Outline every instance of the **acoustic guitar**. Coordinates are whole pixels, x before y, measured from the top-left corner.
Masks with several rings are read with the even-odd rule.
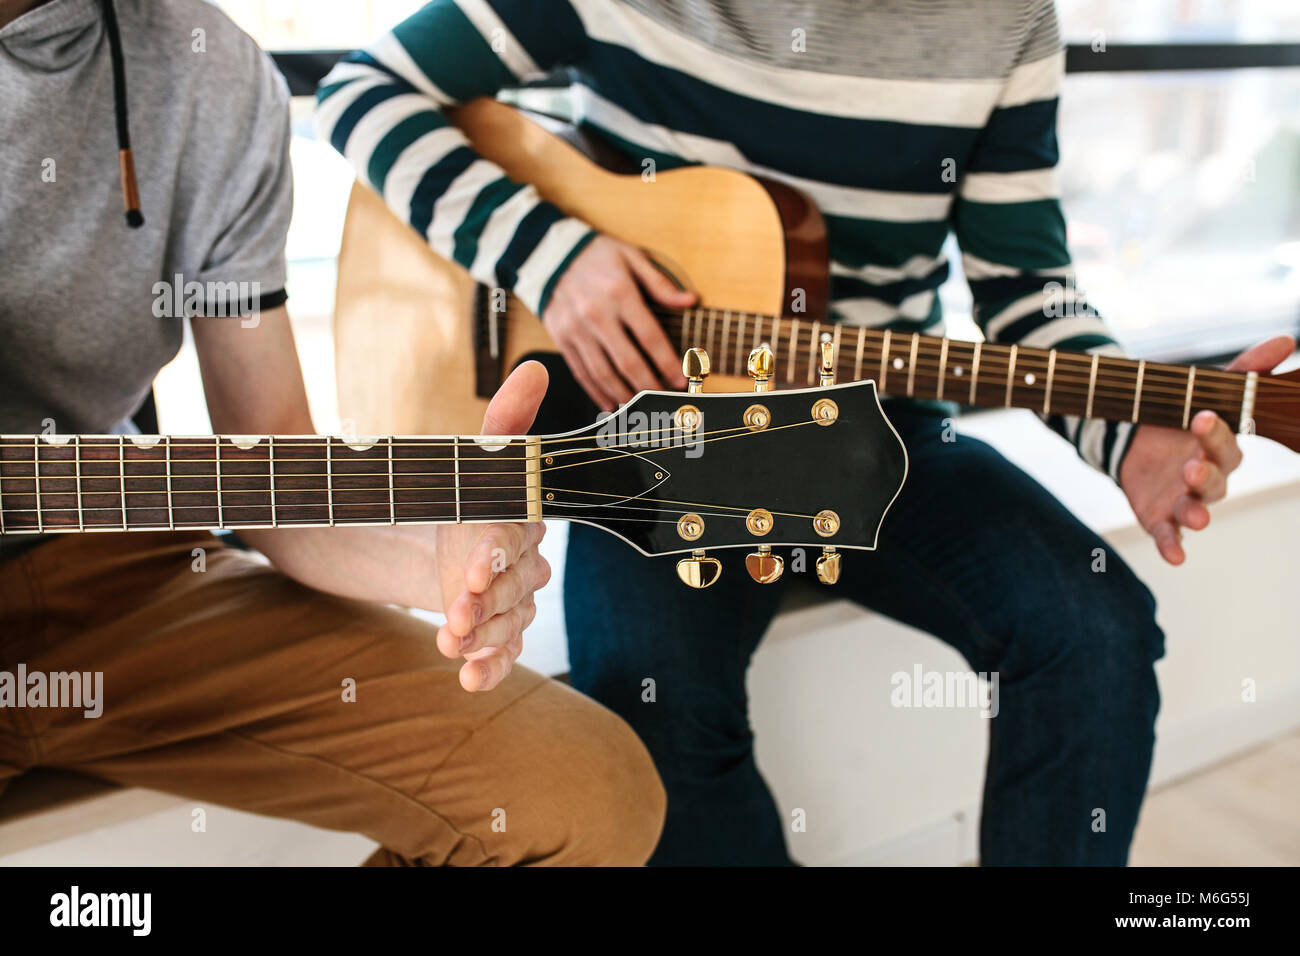
[[[751,361],[758,390],[743,394],[702,393],[709,357],[698,350],[686,354],[689,393],[641,392],[614,417],[565,434],[520,437],[122,436],[0,436],[0,534],[107,532],[563,520],[588,523],[617,536],[646,556],[686,553],[676,566],[684,584],[703,589],[718,579],[722,563],[705,549],[750,548],[745,564],[753,579],[767,584],[781,577],[783,562],[772,546],[821,548],[816,565],[819,580],[830,585],[839,579],[843,549],[875,549],[880,524],[907,476],[907,454],[869,382],[834,385],[829,369],[817,388],[771,392],[772,352],[759,348]]]
[[[778,388],[805,387],[817,383],[823,344],[831,345],[833,367],[840,380],[874,380],[882,393],[1185,428],[1198,410],[1212,409],[1237,431],[1253,431],[1300,450],[1300,372],[1271,376],[1018,346],[997,345],[844,325],[826,320],[829,271],[825,225],[813,203],[791,187],[728,169],[698,165],[658,172],[650,183],[609,148],[562,125],[489,99],[477,99],[450,114],[478,152],[573,216],[610,235],[644,248],[670,276],[699,295],[699,307],[676,311],[653,307],[670,339],[683,349],[702,347],[714,358],[711,384],[726,391],[742,387],[749,354],[756,346],[768,345],[782,363]],[[543,324],[514,298],[480,286],[460,266],[437,255],[371,191],[358,183],[351,196],[341,250],[335,331],[340,412],[361,431],[472,431],[503,376],[523,358],[556,352]]]

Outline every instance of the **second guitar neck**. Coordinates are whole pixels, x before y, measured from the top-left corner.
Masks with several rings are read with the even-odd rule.
[[[945,400],[977,406],[1026,408],[1045,414],[1090,417],[1186,429],[1197,410],[1211,409],[1236,430],[1249,429],[1258,379],[1257,373],[1239,373],[1062,350],[971,342],[915,333],[902,333],[825,322],[716,309],[698,308],[660,316],[666,331],[684,348],[695,346],[708,350],[717,373],[743,375],[749,350],[766,342],[783,365],[778,386],[799,387],[815,384],[822,341],[834,343],[839,381],[875,379],[883,394]]]

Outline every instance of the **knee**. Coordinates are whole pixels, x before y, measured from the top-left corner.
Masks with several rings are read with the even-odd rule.
[[[597,708],[588,745],[565,768],[559,786],[568,810],[565,832],[555,861],[571,865],[640,866],[648,860],[658,843],[663,826],[666,809],[666,793],[648,750],[624,720],[604,708]]]
[[[1090,581],[1079,591],[1071,616],[1075,620],[1074,639],[1093,660],[1111,664],[1116,671],[1129,672],[1139,669],[1146,674],[1164,652],[1164,636],[1156,618],[1156,601],[1150,590],[1118,555],[1112,552],[1104,573],[1090,573]]]
[[[1122,685],[1154,685],[1154,663],[1164,654],[1164,636],[1156,618],[1156,602],[1153,594],[1117,554],[1107,549],[1102,557],[1093,552],[1094,560],[1053,575],[1050,585],[1035,588],[1023,607],[1007,656],[1008,669],[1022,674],[1055,670],[1068,671],[1083,684],[1100,680],[1114,689]]]

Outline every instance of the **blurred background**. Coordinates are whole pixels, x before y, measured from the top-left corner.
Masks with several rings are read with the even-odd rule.
[[[1159,65],[1164,45],[1300,43],[1300,2],[1284,0],[1057,0],[1063,35],[1072,46],[1059,119],[1062,194],[1080,285],[1131,354],[1151,359],[1190,362],[1223,358],[1273,333],[1300,328],[1300,66],[1182,71],[1123,68],[1137,64]],[[295,98],[293,154],[297,199],[289,240],[291,309],[300,336],[318,428],[337,429],[330,333],[336,262],[352,171],[336,152],[313,135],[310,97]],[[421,6],[420,0],[216,0],[234,19],[269,51],[350,50],[394,25]],[[977,339],[959,255],[949,254],[954,272],[942,292],[951,335]],[[175,426],[202,424],[202,405],[188,401],[171,409]],[[548,91],[536,91],[534,101],[562,112],[564,104]],[[1114,48],[1144,44],[1132,54]]]

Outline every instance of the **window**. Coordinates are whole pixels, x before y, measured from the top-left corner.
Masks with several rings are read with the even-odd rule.
[[[1276,331],[1296,331],[1300,314],[1300,68],[1182,72],[1099,72],[1067,75],[1060,110],[1061,188],[1080,285],[1132,354],[1156,359],[1189,361],[1230,354]],[[339,155],[314,137],[309,97],[294,102],[292,155],[297,196],[289,240],[291,307],[319,428],[336,428],[331,324],[337,253],[352,172]],[[1104,56],[1108,46],[1127,43],[1300,43],[1300,3],[1285,0],[1058,0],[1063,36]],[[349,49],[380,34],[423,5],[420,0],[219,0],[219,5],[268,50]],[[970,318],[970,297],[954,253],[954,276],[941,291],[953,336],[977,336]]]

